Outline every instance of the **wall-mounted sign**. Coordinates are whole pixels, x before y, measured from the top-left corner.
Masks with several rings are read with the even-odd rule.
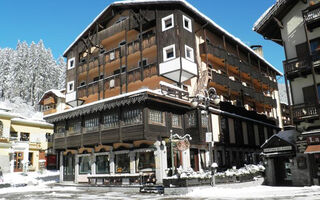
[[[292,150],[292,146],[285,146],[281,147],[267,148],[263,149],[263,152],[267,153],[274,152],[283,151],[287,151]]]
[[[206,132],[206,142],[209,143],[207,142],[212,142],[213,141],[212,138],[212,132]]]
[[[308,136],[307,139],[307,143],[310,144],[314,145],[315,144],[320,144],[320,136]]]
[[[307,142],[306,138],[302,136],[298,136],[296,142],[297,148],[297,152],[300,153],[304,153],[308,145]]]

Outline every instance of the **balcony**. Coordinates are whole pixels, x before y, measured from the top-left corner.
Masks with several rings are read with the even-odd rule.
[[[310,57],[306,57],[304,58],[295,58],[284,61],[283,62],[284,68],[287,75],[288,79],[292,79],[298,77],[302,75],[306,75],[309,73],[311,73],[311,61]]]
[[[307,26],[310,31],[311,31],[315,28],[319,27],[320,23],[320,4],[318,3],[316,4],[311,6],[305,10],[303,12],[304,19]]]
[[[98,33],[99,38],[100,38],[104,39],[114,35],[123,31],[125,31],[126,28],[129,28],[129,18],[124,20],[117,23],[116,23],[109,27],[103,30]]]
[[[242,86],[243,94],[251,98],[252,98],[256,97],[254,96],[255,90],[254,88],[245,86]]]
[[[228,85],[229,80],[227,76],[222,74],[217,73],[211,69],[209,69],[208,73],[209,77],[209,81],[210,80],[215,83],[223,86],[227,87]]]
[[[242,88],[242,86],[241,82],[237,81],[234,81],[230,80],[229,82],[229,86],[230,90],[235,91],[235,92],[240,93]]]
[[[227,52],[221,47],[217,46],[207,43],[207,50],[206,49],[206,45],[205,43],[201,43],[203,44],[200,44],[200,54],[207,54],[205,53],[211,54],[221,59],[225,59],[227,55]]]
[[[299,104],[291,106],[293,119],[294,122],[300,122],[306,120],[311,120],[319,118],[319,106],[316,104]]]

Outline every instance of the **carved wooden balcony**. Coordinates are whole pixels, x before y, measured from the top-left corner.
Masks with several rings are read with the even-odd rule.
[[[311,72],[311,57],[306,57],[304,58],[295,58],[288,60],[284,61],[283,63],[286,74],[289,80],[300,76],[306,75]]]
[[[298,122],[306,120],[310,120],[319,118],[319,106],[315,103],[313,104],[299,104],[291,106],[292,111],[293,119],[294,122]]]
[[[312,31],[315,27],[316,28],[320,26],[320,3],[318,3],[309,7],[305,10],[303,12],[304,19],[306,24],[308,28],[308,29]]]
[[[213,45],[214,44],[207,43],[207,52],[206,49],[206,43],[202,43],[201,45],[200,43],[200,53],[202,54],[206,54],[206,53],[214,55],[214,56],[219,58],[221,59],[225,59],[227,55],[227,52],[221,47]]]

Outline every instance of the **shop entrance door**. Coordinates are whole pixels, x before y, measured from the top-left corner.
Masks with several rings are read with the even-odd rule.
[[[24,157],[23,152],[15,152],[14,155],[14,172],[22,172],[23,170],[23,164],[22,162]]]
[[[291,171],[289,158],[281,157],[276,157],[278,158],[274,158],[275,174],[276,181],[276,185],[283,186],[288,186],[292,185],[292,176]]]
[[[75,156],[73,154],[69,153],[67,155],[63,156],[63,181],[74,181],[75,177]]]

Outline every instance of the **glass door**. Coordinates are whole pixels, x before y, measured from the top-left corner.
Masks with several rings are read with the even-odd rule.
[[[22,172],[23,170],[23,162],[22,164],[23,159],[24,155],[23,157],[23,152],[15,152],[14,155],[14,172]]]
[[[72,154],[70,153],[64,156],[63,157],[63,168],[64,166],[63,175],[63,181],[74,181],[75,175],[75,156]]]

